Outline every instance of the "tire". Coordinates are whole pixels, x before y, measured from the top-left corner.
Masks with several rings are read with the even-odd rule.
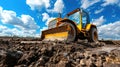
[[[89,33],[90,34],[88,40],[90,42],[98,42],[98,38],[97,29],[94,27],[92,27]]]
[[[65,22],[59,26],[64,25],[69,25],[71,29],[72,30],[68,31],[68,35],[66,41],[68,43],[77,41],[77,29],[74,24],[73,24],[69,22]]]

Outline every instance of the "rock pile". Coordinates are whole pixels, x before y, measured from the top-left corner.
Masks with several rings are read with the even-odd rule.
[[[34,44],[28,43],[30,44],[19,43],[15,42],[5,41],[0,40],[0,67],[104,67],[117,66],[119,67],[120,65],[120,49],[114,49],[109,52],[105,51],[97,51],[98,48],[103,47],[106,45],[106,44],[102,42],[98,43],[82,43],[84,42],[70,43],[69,44],[58,42],[52,42],[44,43],[44,42],[37,44],[39,43]]]

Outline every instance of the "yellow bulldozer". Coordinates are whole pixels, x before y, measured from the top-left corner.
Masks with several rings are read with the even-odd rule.
[[[90,42],[97,42],[98,40],[97,28],[96,25],[90,23],[90,20],[89,15],[85,10],[78,8],[76,9],[71,12],[67,14],[66,14],[65,18],[61,18],[59,17],[50,21],[48,25],[48,29],[43,31],[42,32],[41,39],[44,40],[48,40],[52,41],[57,40],[62,41],[64,40],[68,42],[74,42],[78,40],[79,39],[86,39]]]

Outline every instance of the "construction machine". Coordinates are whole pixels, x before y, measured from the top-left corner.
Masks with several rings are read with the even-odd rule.
[[[48,27],[48,29],[43,31],[42,32],[41,39],[44,40],[48,40],[52,41],[57,40],[64,41],[62,40],[69,42],[74,42],[78,40],[79,39],[86,39],[90,42],[97,42],[98,40],[97,28],[96,25],[95,25],[91,23],[90,22],[89,14],[84,10],[79,8],[76,9],[71,12],[67,14],[66,14],[65,18],[61,18],[59,17],[49,22]]]

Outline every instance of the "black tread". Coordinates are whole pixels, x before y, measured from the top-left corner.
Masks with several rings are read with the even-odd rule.
[[[97,32],[97,29],[94,27],[92,27],[89,32],[90,36],[89,34],[88,41],[91,42],[98,42],[98,34],[95,35],[97,35],[97,39],[95,41],[94,36],[94,32],[98,33]]]
[[[71,32],[69,30],[68,35],[68,37],[66,41],[67,42],[73,42],[77,41],[78,37],[77,39],[77,29],[74,24],[73,24],[69,22],[65,22],[61,25],[70,25],[70,26],[74,32],[75,33],[74,36],[71,36]]]

